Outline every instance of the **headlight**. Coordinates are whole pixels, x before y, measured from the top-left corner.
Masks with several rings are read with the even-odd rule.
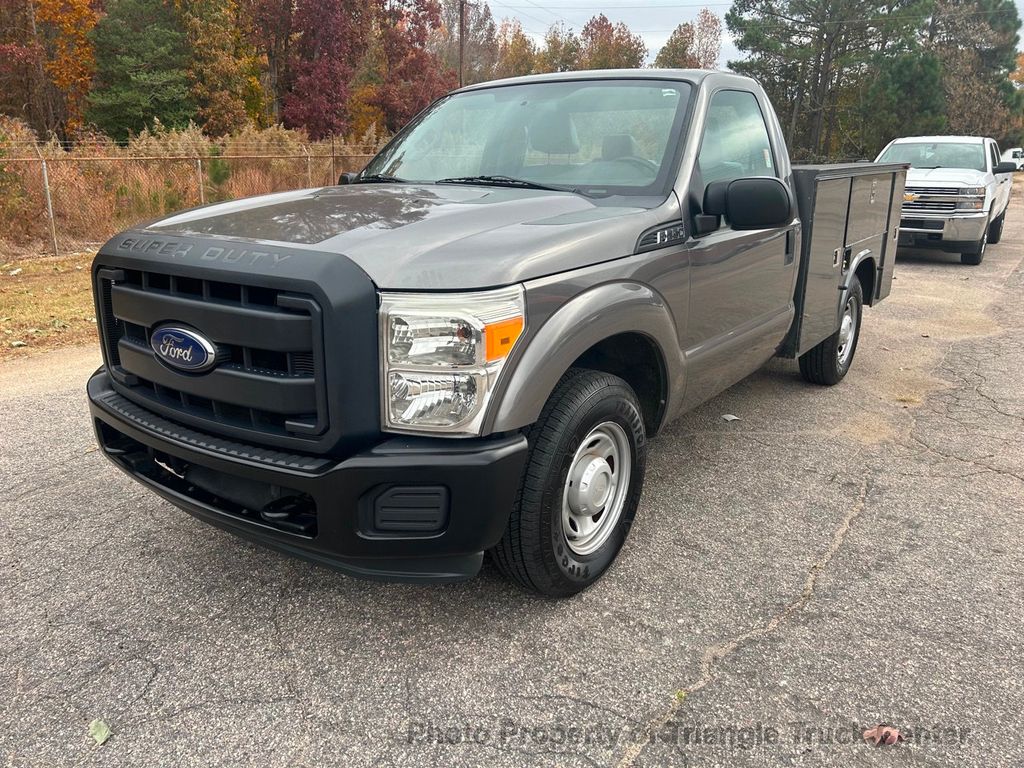
[[[959,193],[961,198],[957,203],[957,209],[962,210],[983,210],[986,191],[984,187],[960,188]]]
[[[384,429],[401,432],[442,432],[458,434],[478,434],[487,402],[506,359],[513,349],[525,326],[525,305],[522,287],[517,286],[493,291],[452,294],[416,294],[382,293],[380,312],[383,381],[382,406]]]

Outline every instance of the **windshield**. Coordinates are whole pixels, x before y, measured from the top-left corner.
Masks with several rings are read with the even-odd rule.
[[[910,163],[913,168],[925,169],[936,168],[958,168],[986,171],[986,161],[983,143],[949,142],[901,142],[891,145],[877,158],[877,162]]]
[[[549,82],[497,87],[454,94],[432,105],[369,164],[360,177],[394,177],[414,182],[470,181],[470,177],[500,177],[491,183],[525,182],[542,187],[565,188],[591,195],[648,195],[666,192],[668,175],[680,133],[690,87],[684,82],[643,80]]]

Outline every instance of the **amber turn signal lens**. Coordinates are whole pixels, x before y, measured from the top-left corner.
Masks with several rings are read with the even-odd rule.
[[[484,330],[486,361],[491,362],[502,359],[508,355],[522,331],[524,326],[523,317],[520,316],[498,322],[485,325]]]

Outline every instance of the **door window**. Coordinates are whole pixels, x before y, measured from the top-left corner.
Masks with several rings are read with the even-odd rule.
[[[767,127],[759,105],[753,94],[743,91],[723,90],[714,95],[708,109],[704,135],[698,157],[699,168],[703,184],[719,181],[754,176],[777,176]]]

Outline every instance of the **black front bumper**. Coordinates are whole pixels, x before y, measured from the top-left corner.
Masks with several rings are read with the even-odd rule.
[[[496,544],[504,533],[524,467],[528,443],[523,435],[467,440],[395,437],[345,459],[295,454],[225,440],[169,421],[131,402],[113,390],[107,373],[100,371],[87,383],[90,408],[100,446],[116,465],[172,503],[195,516],[252,541],[362,577],[407,581],[451,581],[472,577],[479,570],[485,550]]]

